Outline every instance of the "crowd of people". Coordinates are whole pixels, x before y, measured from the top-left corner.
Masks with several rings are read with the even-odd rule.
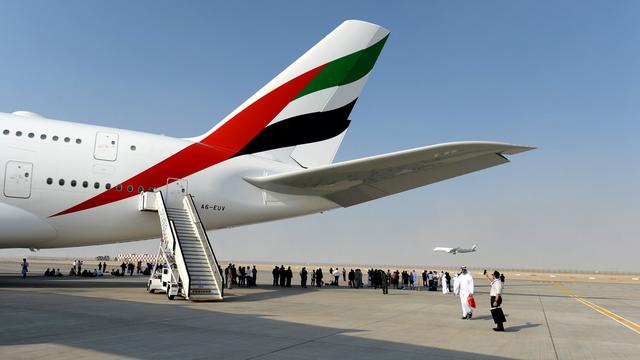
[[[389,287],[402,290],[416,290],[427,289],[431,291],[437,291],[439,287],[444,294],[452,293],[460,297],[462,313],[462,319],[467,320],[472,318],[475,305],[474,292],[474,282],[471,273],[463,266],[458,273],[451,277],[449,272],[442,271],[424,270],[420,275],[414,270],[395,271],[371,268],[366,271],[366,288],[381,289],[383,294],[388,294]],[[364,274],[362,270],[358,268],[348,270],[331,267],[327,273],[329,283],[325,283],[325,275],[321,267],[308,271],[306,267],[302,267],[299,273],[301,288],[307,288],[307,282],[310,276],[310,285],[315,287],[330,286],[339,286],[340,278],[351,288],[359,289],[365,287]],[[484,275],[491,283],[490,297],[491,312],[496,326],[495,331],[504,331],[504,323],[506,319],[501,307],[503,300],[504,275],[496,271],[489,273],[485,270]],[[256,285],[258,272],[255,265],[251,266],[240,266],[230,263],[224,270],[224,283],[229,290],[234,286],[243,287],[251,287]],[[114,276],[133,276],[134,272],[145,275],[150,275],[153,268],[153,263],[147,263],[143,270],[141,260],[136,263],[123,261],[119,267],[112,268],[110,274]],[[101,276],[107,272],[107,262],[101,262],[91,271],[83,267],[83,260],[73,260],[69,276],[96,277]],[[273,287],[292,287],[293,271],[290,266],[279,265],[272,268]],[[59,277],[63,276],[59,269],[47,268],[43,275],[49,277]],[[24,258],[21,264],[21,272],[23,277],[27,276],[29,264]]]
[[[244,287],[251,287],[256,285],[257,277],[257,270],[255,264],[252,269],[250,266],[238,266],[237,269],[235,264],[230,263],[224,270],[224,280],[227,287],[229,289],[233,288],[233,286]]]

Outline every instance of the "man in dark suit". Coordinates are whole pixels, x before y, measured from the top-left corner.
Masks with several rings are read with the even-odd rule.
[[[253,265],[253,267],[251,271],[253,276],[252,277],[252,284],[254,287],[257,283],[257,270],[255,265]]]
[[[283,265],[280,266],[279,272],[280,286],[283,287],[285,286],[286,282],[286,271]]]
[[[286,271],[286,287],[291,287],[291,282],[293,275],[292,271],[290,266],[289,266]]]
[[[308,274],[306,267],[303,267],[300,273],[301,281],[301,286],[302,288],[306,288],[307,287],[306,285]]]
[[[278,286],[279,270],[278,266],[275,266],[273,270],[272,269],[273,282],[272,286]]]

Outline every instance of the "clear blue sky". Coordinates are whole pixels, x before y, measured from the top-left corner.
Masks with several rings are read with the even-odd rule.
[[[452,264],[584,269],[638,270],[637,255],[640,251],[640,193],[638,189],[640,142],[640,2],[631,1],[453,1],[378,2],[367,1],[273,2],[65,1],[22,1],[0,3],[0,111],[31,110],[53,118],[154,132],[185,138],[206,131],[343,20],[353,18],[375,22],[392,30],[390,38],[350,119],[354,120],[336,160],[344,160],[453,140],[497,140],[540,147],[535,151],[516,156],[510,164],[355,207],[318,215],[214,233],[215,245],[221,258],[248,260]],[[44,251],[40,254],[95,254],[155,250],[155,242],[145,242],[60,251]],[[453,258],[430,252],[434,246],[465,245],[479,244],[479,253]]]

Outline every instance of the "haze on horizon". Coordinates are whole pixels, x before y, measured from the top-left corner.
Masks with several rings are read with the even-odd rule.
[[[464,265],[518,268],[638,271],[640,201],[639,178],[640,90],[640,3],[632,1],[609,3],[594,1],[502,1],[457,3],[434,1],[388,5],[333,0],[310,4],[291,2],[263,3],[195,2],[187,4],[164,1],[61,2],[27,1],[0,4],[5,19],[0,24],[0,111],[30,110],[52,118],[186,137],[204,133],[341,22],[353,18],[374,22],[390,29],[390,37],[351,116],[352,123],[335,161],[341,161],[438,143],[462,140],[492,140],[535,146],[539,149],[512,157],[512,163],[357,206],[294,219],[210,232],[219,259],[340,263]],[[40,250],[39,256],[91,256],[122,253],[156,253],[158,240],[69,249]],[[478,253],[453,255],[432,252],[434,246],[470,246],[478,243]],[[27,249],[0,250],[0,257],[32,255]]]

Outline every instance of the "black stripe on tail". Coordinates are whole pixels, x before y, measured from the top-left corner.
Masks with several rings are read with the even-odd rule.
[[[334,137],[340,134],[346,130],[350,123],[349,116],[357,100],[357,98],[350,103],[344,106],[330,111],[309,113],[292,117],[268,126],[243,148],[237,155],[249,154],[293,146],[326,140]]]

